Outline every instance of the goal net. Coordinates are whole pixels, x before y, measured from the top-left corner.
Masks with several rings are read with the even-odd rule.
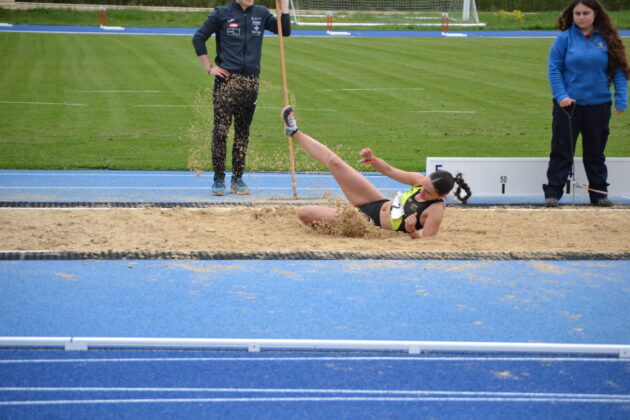
[[[443,26],[446,18],[451,26],[484,26],[485,24],[479,22],[475,0],[291,0],[291,11],[293,24],[307,26],[331,26],[332,21],[336,26]]]

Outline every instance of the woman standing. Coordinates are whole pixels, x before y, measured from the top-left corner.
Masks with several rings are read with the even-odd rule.
[[[617,116],[625,111],[628,103],[628,81],[630,71],[623,42],[603,6],[596,0],[574,0],[562,13],[558,20],[558,27],[562,32],[554,42],[549,53],[548,76],[553,96],[553,111],[551,152],[547,175],[548,183],[543,186],[546,207],[557,207],[572,166],[575,147],[578,135],[582,133],[583,161],[589,184],[589,193],[591,204],[608,208],[614,204],[607,198],[607,171],[604,152],[608,137],[612,102],[611,83],[614,87],[614,105]]]

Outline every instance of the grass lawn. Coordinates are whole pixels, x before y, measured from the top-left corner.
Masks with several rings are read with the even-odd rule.
[[[210,11],[189,11],[181,12],[171,11],[159,12],[136,9],[109,9],[107,13],[107,24],[119,26],[178,27],[197,28],[205,19]],[[17,10],[0,8],[0,22],[7,22],[20,24],[99,25],[99,10],[86,11],[67,9],[43,9]],[[527,13],[499,11],[495,12],[478,12],[480,22],[486,23],[486,27],[478,30],[547,30],[556,29],[556,21],[560,12],[547,12]],[[630,29],[630,10],[609,12],[614,23],[620,29]],[[417,27],[419,26],[397,27],[392,26],[385,29],[401,29],[434,30],[437,28]],[[344,19],[336,19],[336,25],[340,24]]]
[[[311,38],[289,38],[285,40],[289,88],[300,127],[329,146],[351,162],[356,162],[358,150],[367,146],[394,165],[410,170],[423,170],[426,156],[544,157],[549,153],[551,100],[546,77],[546,61],[551,39]],[[160,169],[209,169],[209,149],[212,79],[201,69],[189,37],[7,33],[0,33],[0,168],[46,169],[61,168]],[[247,171],[287,171],[288,167],[287,146],[278,114],[283,105],[277,38],[265,38],[261,92],[251,134]],[[630,156],[630,120],[627,113],[612,119],[607,156]],[[323,170],[296,147],[296,170]]]

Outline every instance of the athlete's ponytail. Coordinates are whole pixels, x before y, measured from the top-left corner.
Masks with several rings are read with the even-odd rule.
[[[464,205],[472,194],[470,189],[466,182],[465,182],[461,173],[458,173],[454,178],[450,172],[442,170],[437,170],[429,175],[429,177],[432,181],[433,186],[440,195],[445,196],[452,190],[455,184],[457,184],[457,188],[455,192],[455,195]],[[462,197],[462,190],[466,192],[466,196]]]
[[[466,204],[468,200],[472,195],[470,188],[466,182],[465,182],[461,173],[458,173],[455,177],[455,182],[458,186],[455,192],[455,196],[464,204]],[[463,189],[466,194],[463,198],[461,195]]]

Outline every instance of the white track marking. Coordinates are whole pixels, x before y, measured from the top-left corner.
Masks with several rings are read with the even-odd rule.
[[[468,111],[448,110],[416,110],[414,111],[410,111],[408,112],[419,113],[444,113],[463,114],[474,114],[477,112],[475,111]]]
[[[71,186],[64,187],[60,186],[34,186],[12,187],[0,186],[0,190],[39,190],[44,189],[48,190],[57,189],[86,190],[168,190],[176,190],[180,191],[191,190],[209,190],[210,186],[194,187],[187,187],[183,186],[171,187],[118,187],[96,186],[91,187]],[[328,187],[324,186],[322,187],[300,187],[299,190],[339,190],[339,187],[330,186]],[[269,190],[273,191],[282,190],[290,190],[292,187],[256,187],[255,190]],[[397,189],[387,188],[379,188],[383,191],[394,191]]]
[[[195,173],[191,171],[184,171],[177,173],[161,173],[157,172],[151,173],[142,173],[143,171],[132,172],[112,171],[103,170],[103,173],[96,173],[81,171],[71,173],[61,170],[45,171],[47,170],[29,172],[28,170],[0,170],[0,176],[14,176],[18,175],[21,177],[26,175],[31,176],[43,176],[47,177],[56,176],[69,176],[92,177],[132,177],[196,177]],[[319,172],[298,172],[298,175],[304,176],[332,178],[329,173]],[[273,177],[284,176],[289,177],[288,173],[283,174],[273,173],[256,173],[254,177]],[[381,177],[382,175],[375,173],[365,173],[365,175]]]
[[[94,358],[54,359],[12,359],[0,360],[0,365],[4,364],[77,363],[127,363],[150,362],[270,362],[351,361],[390,361],[413,362],[461,362],[465,361],[486,362],[542,362],[546,363],[555,362],[570,362],[581,363],[586,362],[609,363],[629,363],[629,359],[609,358],[604,358],[536,357],[443,357],[439,356],[433,357],[404,357],[386,357],[382,356],[368,357],[333,357],[326,357],[317,356],[313,357],[194,357],[190,358],[178,357],[150,358]]]
[[[159,108],[212,108],[212,105],[198,105],[176,104],[138,104],[134,107]],[[336,109],[310,108],[304,108],[300,107],[299,110],[302,111],[307,111],[330,112],[336,112]],[[257,106],[257,109],[261,109],[277,111],[280,109],[277,107]]]
[[[425,89],[423,88],[340,88],[336,89],[321,89],[316,91],[323,92],[348,91],[386,91],[399,90],[403,90],[420,91]]]
[[[212,106],[210,105],[186,105],[166,104],[139,104],[133,106],[137,107],[156,108],[212,108]]]
[[[164,91],[158,90],[76,90],[73,92],[90,93],[161,93]]]
[[[59,103],[37,102],[32,102],[10,101],[0,101],[0,104],[13,104],[34,105],[46,105],[67,106],[84,106],[82,107],[88,106],[87,104],[83,104],[63,103]]]
[[[20,401],[1,401],[0,406],[45,405],[69,405],[92,404],[132,404],[137,403],[141,404],[152,403],[244,403],[275,402],[279,403],[296,402],[321,402],[325,403],[336,402],[357,402],[361,401],[388,402],[496,402],[500,403],[511,402],[522,402],[531,403],[535,402],[556,403],[603,403],[607,404],[616,403],[628,404],[630,398],[568,398],[546,397],[445,397],[282,397],[260,398],[159,398],[117,399],[71,400],[42,400]]]
[[[446,390],[442,391],[430,390],[391,390],[369,389],[312,389],[290,388],[198,388],[132,387],[0,387],[0,392],[135,392],[153,392],[220,393],[245,393],[310,394],[342,394],[389,395],[398,396],[402,395],[413,396],[437,396],[460,397],[492,397],[545,398],[564,399],[568,398],[595,399],[610,399],[617,400],[621,399],[630,400],[630,395],[624,394],[545,393],[541,392],[500,392],[478,391],[458,391]]]

